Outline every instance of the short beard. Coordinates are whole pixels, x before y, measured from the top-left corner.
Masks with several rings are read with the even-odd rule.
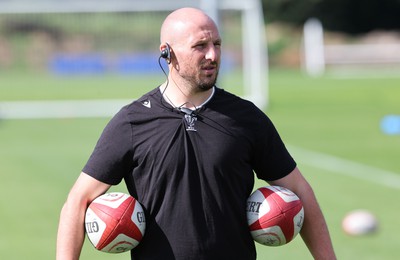
[[[203,91],[206,91],[210,89],[215,86],[216,83],[218,78],[219,71],[217,70],[215,77],[213,80],[209,80],[209,81],[207,80],[202,82],[198,82],[198,84],[197,84],[199,89]]]
[[[198,83],[198,88],[203,91],[206,91],[210,89],[215,86],[217,80],[217,76],[215,79],[215,80],[208,82],[203,82],[199,84]]]
[[[210,76],[203,79],[191,76],[185,75],[187,74],[181,74],[178,70],[179,75],[187,82],[191,84],[193,87],[193,89],[197,89],[197,91],[202,92],[208,91],[209,90],[213,87],[214,87],[217,81],[219,72],[219,68],[218,67],[215,76],[215,77]]]

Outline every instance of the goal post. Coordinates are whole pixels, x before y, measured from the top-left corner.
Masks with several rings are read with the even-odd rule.
[[[233,82],[241,89],[238,94],[250,100],[262,109],[267,108],[269,99],[267,44],[261,0],[172,0],[168,1],[162,0],[141,1],[137,0],[117,0],[113,1],[97,0],[74,0],[68,1],[36,0],[34,4],[29,0],[0,1],[0,41],[4,42],[7,37],[2,36],[2,24],[6,17],[20,17],[24,20],[26,16],[34,16],[47,22],[55,21],[62,23],[61,16],[71,16],[68,22],[72,23],[79,19],[90,19],[97,14],[125,16],[140,21],[140,16],[146,16],[142,24],[145,28],[140,32],[133,31],[140,27],[137,21],[135,26],[131,26],[132,23],[128,22],[124,25],[127,31],[118,36],[102,36],[101,41],[105,37],[113,45],[121,47],[125,52],[129,51],[129,46],[124,42],[133,42],[139,51],[150,52],[157,52],[158,48],[148,49],[151,41],[151,47],[158,46],[159,31],[162,20],[170,11],[186,6],[199,8],[205,11],[215,20],[219,27],[223,38],[223,60],[221,76],[231,77],[224,69],[224,62],[230,63],[227,68],[235,71],[230,73],[241,79]],[[107,56],[110,52],[111,47],[101,46],[103,43],[95,38],[91,44],[102,47]],[[232,81],[220,79],[219,84],[222,88],[231,89],[230,85]],[[100,24],[91,26],[99,32],[107,25]],[[89,42],[79,42],[82,50],[89,49],[93,46],[83,46]],[[123,29],[121,25],[111,33],[115,34]],[[57,16],[57,19],[45,19],[49,16]],[[145,40],[140,38],[148,37],[143,33],[149,33],[149,39]],[[78,32],[79,37],[85,37],[84,32]],[[104,69],[101,64],[93,69]],[[89,24],[88,20],[83,20],[82,25]],[[158,66],[156,58],[153,65]],[[90,62],[96,62],[97,56]],[[53,24],[46,24],[50,29]],[[76,24],[70,27],[81,27]],[[148,25],[150,20],[154,25]],[[46,48],[53,50],[53,46]],[[147,61],[146,66],[152,61]],[[42,55],[44,59],[49,57]],[[0,56],[0,67],[2,66]],[[122,37],[127,37],[126,41]]]
[[[328,72],[336,74],[350,76],[355,75],[360,76],[362,75],[370,77],[372,72],[376,75],[383,73],[382,75],[387,76],[391,74],[398,75],[400,60],[400,44],[397,42],[389,42],[383,43],[377,39],[374,43],[370,41],[368,43],[360,41],[358,43],[354,41],[346,43],[331,43],[325,42],[324,30],[322,22],[315,18],[310,18],[305,23],[303,29],[302,60],[302,64],[307,74],[316,77],[321,76]]]

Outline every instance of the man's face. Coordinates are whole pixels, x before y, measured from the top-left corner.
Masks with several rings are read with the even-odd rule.
[[[177,61],[177,71],[179,76],[187,83],[198,89],[196,90],[204,91],[210,89],[215,85],[218,75],[220,65],[221,51],[221,39],[217,29],[213,23],[205,24],[199,26],[194,24],[186,28],[187,30],[183,37],[180,38],[181,42],[177,42],[177,48],[174,48]]]

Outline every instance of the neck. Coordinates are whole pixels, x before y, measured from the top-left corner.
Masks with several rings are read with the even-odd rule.
[[[160,86],[160,90],[163,95],[164,100],[168,102],[171,106],[176,107],[183,107],[191,109],[195,109],[202,106],[203,104],[207,102],[209,98],[213,95],[214,91],[214,87],[207,90],[196,91],[186,88],[182,88],[173,82],[166,82]]]

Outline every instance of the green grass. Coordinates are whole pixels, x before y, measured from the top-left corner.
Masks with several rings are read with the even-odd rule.
[[[34,73],[32,72],[23,74],[17,73],[0,73],[0,93],[1,91],[0,101],[29,100],[51,100],[74,99],[82,100],[83,99],[109,99],[120,98],[124,99],[137,97],[145,91],[149,91],[166,79],[162,74],[154,76],[119,76],[114,74],[110,74],[103,76],[95,76],[91,77],[85,76],[77,76],[73,77],[65,76],[49,75],[45,73]]]
[[[387,114],[400,114],[400,78],[386,78],[343,79],[326,77],[318,79],[307,78],[300,74],[279,74],[271,78],[271,106],[268,112],[286,140],[292,144],[343,157],[391,171],[399,171],[399,165],[397,161],[400,144],[400,136],[390,136],[383,134],[380,128],[380,120]]]
[[[54,259],[56,235],[59,212],[70,188],[90,154],[97,139],[109,118],[97,119],[12,120],[0,120],[0,170],[2,178],[0,186],[2,193],[0,204],[0,217],[2,229],[0,239],[0,255],[2,259]],[[400,143],[400,136],[386,136],[378,129],[381,118],[386,114],[399,114],[400,78],[339,79],[328,76],[316,79],[309,78],[297,72],[272,71],[270,82],[270,104],[266,113],[271,117],[287,144],[340,157],[363,164],[399,173],[398,159]],[[398,236],[400,229],[397,218],[400,207],[397,199],[399,190],[312,167],[299,161],[300,168],[312,184],[325,213],[339,259],[394,259],[398,252]],[[111,75],[97,78],[64,78],[52,77],[42,74],[0,74],[0,100],[87,99],[110,98],[137,98],[139,94],[149,90],[162,81],[164,77],[119,77]],[[378,234],[364,237],[351,237],[344,234],[340,227],[342,218],[349,210],[365,208],[374,212],[381,223]],[[312,259],[299,236],[292,243],[281,247],[273,248],[257,245],[259,259]],[[129,259],[128,254],[110,255],[95,251],[86,241],[81,259]],[[126,190],[121,184],[113,190]],[[265,184],[257,181],[256,188]],[[233,77],[230,81],[233,86],[236,81]],[[232,87],[233,91],[240,92],[239,88]]]

